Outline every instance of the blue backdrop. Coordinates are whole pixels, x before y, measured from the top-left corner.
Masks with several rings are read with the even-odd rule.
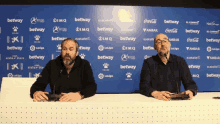
[[[148,58],[158,53],[153,49],[154,37],[159,33],[163,33],[167,34],[171,43],[171,53],[181,56],[185,59],[189,66],[192,75],[197,84],[200,91],[219,91],[220,87],[219,79],[220,75],[220,56],[219,54],[220,50],[219,25],[220,9],[214,9],[186,8],[164,7],[125,6],[77,5],[29,5],[21,6],[8,5],[6,6],[0,6],[0,49],[0,69],[1,67],[0,77],[38,77],[44,67],[51,59],[55,59],[60,53],[61,48],[60,45],[61,41],[67,37],[76,39],[80,45],[79,55],[84,59],[88,60],[91,64],[97,86],[97,93],[118,93],[139,92],[140,73],[144,59]],[[50,91],[49,86],[45,91]]]

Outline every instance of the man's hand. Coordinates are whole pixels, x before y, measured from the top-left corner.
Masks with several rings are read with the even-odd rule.
[[[58,100],[61,102],[75,102],[82,99],[83,98],[80,93],[81,92],[71,92],[69,93],[61,93],[61,95],[64,95]]]
[[[171,93],[168,91],[153,91],[151,94],[154,98],[165,101],[170,101],[170,98],[172,93]]]
[[[184,91],[184,94],[189,95],[189,96],[188,100],[192,99],[193,95],[193,92],[191,90],[188,90]]]
[[[36,102],[43,102],[48,101],[48,97],[44,94],[50,94],[48,92],[38,91],[36,91],[33,95],[33,101]]]

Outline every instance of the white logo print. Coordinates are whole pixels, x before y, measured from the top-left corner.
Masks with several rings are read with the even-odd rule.
[[[146,32],[158,32],[158,29],[149,29],[143,28],[143,31]]]
[[[220,74],[208,74],[207,72],[206,77],[215,77],[220,78]]]
[[[13,30],[12,34],[18,34],[18,28],[19,27],[15,26],[12,28]]]
[[[58,26],[54,26],[53,29],[53,33],[66,32],[67,32],[67,28],[62,28]]]
[[[101,72],[98,76],[99,79],[103,79],[104,77],[111,78],[114,76],[112,75],[105,75],[102,73]]]
[[[75,40],[78,40],[76,41],[81,40],[91,40],[90,37],[84,38],[86,37],[82,38],[75,38]]]
[[[97,59],[106,59],[113,60],[114,56],[104,56],[106,55],[100,56],[98,54]]]
[[[209,30],[207,30],[207,33],[214,34],[219,34],[219,30],[215,31]]]
[[[10,77],[22,77],[22,75],[17,74],[15,75],[11,74],[13,73],[8,73],[7,76]]]
[[[33,55],[34,56],[29,55],[29,59],[39,59],[44,60],[45,56],[41,56]]]
[[[100,41],[112,41],[112,37],[101,37],[101,36],[97,39]]]
[[[186,21],[186,24],[195,25],[199,25],[199,22],[201,21]]]
[[[179,23],[179,21],[173,20],[164,20],[164,23],[176,24],[177,26]]]
[[[89,18],[75,18],[75,21],[81,21],[88,22],[89,23],[91,19]]]
[[[31,51],[35,51],[37,49],[43,50],[45,48],[43,47],[36,47],[33,45],[31,45],[30,48]]]
[[[43,69],[45,67],[43,67],[38,64],[33,65],[35,66],[28,66],[28,69]]]
[[[207,49],[208,53],[209,52],[213,51],[211,50],[218,51],[220,50],[220,48],[213,48],[210,46],[208,46]]]
[[[120,65],[120,69],[131,69],[135,70],[136,69],[136,65]]]
[[[185,29],[185,32],[188,33],[195,33],[199,34],[200,32],[200,30],[195,30],[191,29],[187,30],[189,29]]]
[[[208,22],[205,24],[209,25],[214,26],[212,25],[218,26],[220,25],[214,22]]]
[[[208,59],[220,60],[220,56],[207,56],[207,60]]]
[[[24,57],[20,57],[17,55],[13,55],[10,57],[6,57],[6,60],[13,60],[17,59],[18,60],[24,59]]]
[[[130,59],[134,60],[135,58],[135,56],[128,56],[128,54],[122,54],[121,59],[123,61],[128,61],[126,60]]]
[[[67,22],[66,19],[58,19],[54,18],[53,20],[54,24],[56,22],[65,22],[66,23]]]
[[[187,38],[187,42],[199,42],[199,38]]]
[[[44,32],[45,30],[45,28],[29,28],[29,31],[32,32]]]
[[[154,50],[154,47],[150,46],[145,47],[147,46],[143,46],[143,50]]]
[[[200,59],[200,56],[190,56],[192,57],[187,57],[187,59]]]
[[[18,47],[14,46],[9,47],[11,46],[7,46],[7,50],[17,50],[21,51],[23,47],[22,47],[16,46]]]
[[[220,65],[213,65],[211,66],[207,66],[207,68],[220,68]]]
[[[143,41],[154,41],[154,38],[143,38]]]
[[[97,27],[97,31],[107,31],[112,32],[113,30],[113,28],[107,28],[105,27],[101,28]]]
[[[87,47],[81,46],[80,45],[79,50],[85,50],[89,51],[91,47]]]
[[[13,70],[18,69],[19,71],[19,69],[18,65],[19,63],[17,63],[16,64],[12,64],[11,66],[11,70]],[[20,63],[20,65],[20,70],[23,70],[23,63]],[[8,62],[7,65],[7,70],[10,70],[10,67],[9,69],[10,64]]]
[[[82,53],[79,55],[82,59],[84,59],[86,55]]]
[[[200,78],[199,75],[200,74],[192,74],[192,77],[196,78]]]
[[[145,54],[144,59],[147,59],[151,57],[151,56],[146,55]]]
[[[178,31],[178,29],[177,28],[169,29],[167,28],[165,31],[165,33],[177,33]]]
[[[103,45],[99,45],[98,48],[99,51],[103,51],[105,49],[109,49],[110,50],[114,48],[112,47],[104,47]]]
[[[135,41],[136,39],[136,37],[120,37],[120,40],[125,41]]]
[[[40,36],[39,35],[35,35],[35,37],[34,37],[36,41],[39,41],[40,40]]]
[[[127,72],[126,75],[127,76],[126,80],[132,80],[131,75],[132,77],[132,73],[131,72]]]
[[[76,27],[76,31],[85,31],[89,32],[89,28],[82,28]]]
[[[200,50],[200,47],[186,47],[187,50]]]
[[[170,51],[171,50],[179,50],[179,48],[177,47],[171,47]]]
[[[39,19],[36,17],[32,17],[30,20],[31,24],[36,24],[37,22],[44,23],[44,19]]]
[[[169,41],[179,41],[179,38],[169,38]]]
[[[15,22],[22,23],[23,21],[23,19],[8,19],[7,17],[7,22]]]
[[[200,69],[200,65],[190,65],[187,67],[194,69]]]
[[[158,19],[154,19],[148,20],[146,19],[145,18],[144,23],[147,23],[156,24],[157,20]]]
[[[220,39],[209,38],[211,39],[206,38],[206,42],[215,42],[219,43],[220,41]]]
[[[130,47],[122,46],[122,50],[135,50],[135,47]]]
[[[103,65],[105,69],[108,68],[109,64],[108,63],[104,63]]]
[[[51,37],[51,40],[54,41],[64,41],[62,40],[67,39],[67,37]]]
[[[12,44],[13,43],[18,42],[19,44],[19,42],[22,43],[23,43],[23,36],[20,37],[20,40],[18,36],[10,38],[9,36],[7,36],[7,43],[10,43],[10,39],[11,39]]]

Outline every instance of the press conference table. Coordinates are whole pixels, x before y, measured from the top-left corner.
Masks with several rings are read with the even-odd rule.
[[[96,94],[95,96],[82,100],[75,102],[34,102],[29,98],[21,102],[6,102],[0,101],[0,124],[67,124],[148,124],[146,123],[153,124],[196,124],[220,124],[220,99],[212,99],[213,96],[220,96],[220,93],[216,92],[208,93],[201,93],[196,94],[198,95],[191,100],[177,101],[163,101],[152,98],[146,97],[140,94]]]

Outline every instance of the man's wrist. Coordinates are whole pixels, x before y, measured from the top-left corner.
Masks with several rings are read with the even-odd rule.
[[[157,93],[159,92],[157,91],[156,90],[152,92],[151,95],[152,96],[153,96]]]

